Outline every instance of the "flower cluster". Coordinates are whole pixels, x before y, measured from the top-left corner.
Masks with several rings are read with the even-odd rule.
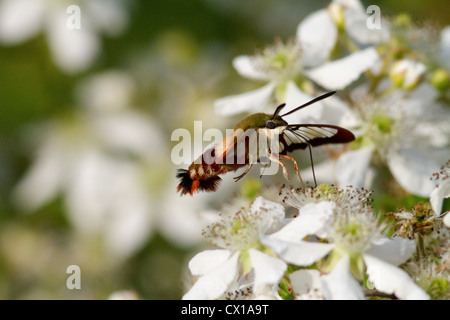
[[[253,91],[216,99],[215,110],[223,116],[245,112],[264,112],[285,101],[287,112],[327,90],[337,90],[341,95],[318,102],[314,107],[285,116],[288,123],[325,123],[343,126],[355,132],[356,140],[349,145],[322,149],[322,162],[316,166],[316,176],[321,185],[296,188],[283,186],[276,203],[259,196],[248,208],[244,208],[234,215],[227,215],[205,229],[204,235],[209,242],[224,249],[202,251],[191,260],[188,267],[197,282],[184,294],[185,299],[245,298],[250,299],[362,299],[373,298],[408,299],[447,299],[450,293],[450,254],[449,221],[445,201],[449,196],[449,180],[448,159],[450,148],[449,69],[449,27],[440,34],[428,28],[414,26],[406,15],[381,20],[370,29],[367,14],[359,1],[335,1],[325,9],[312,13],[299,24],[295,38],[284,43],[280,41],[252,56],[239,56],[233,60],[234,69],[243,77],[266,82],[264,86]],[[299,213],[291,217],[286,215],[280,201]],[[386,193],[399,203],[382,203]]]
[[[208,226],[204,231],[204,236],[211,243],[223,249],[201,251],[189,262],[189,269],[197,280],[184,296],[184,299],[225,299],[234,298],[257,299],[363,299],[370,297],[405,299],[422,299],[437,298],[435,290],[443,292],[441,298],[450,294],[449,229],[442,225],[442,218],[427,219],[423,216],[424,212],[432,215],[432,211],[418,204],[413,213],[400,212],[391,214],[396,223],[381,220],[381,216],[375,212],[366,191],[350,187],[343,189],[324,184],[318,186],[297,189],[282,187],[283,203],[298,209],[298,214],[291,218],[286,217],[283,205],[259,197],[246,209],[242,209],[234,215],[221,216],[221,220]],[[424,267],[424,259],[433,261],[435,270],[428,265]],[[426,279],[420,276],[420,272],[427,273]],[[415,226],[425,224],[425,228]]]
[[[365,26],[367,16],[359,1],[333,1],[326,9],[313,13],[299,24],[295,38],[285,44],[278,41],[272,46],[252,56],[240,56],[234,59],[233,65],[239,74],[249,79],[269,82],[264,86],[254,91],[218,99],[214,106],[220,115],[273,110],[273,106],[285,102],[287,111],[319,95],[322,90],[345,90],[340,98],[332,97],[318,103],[313,107],[286,116],[287,123],[327,123],[339,125],[352,130],[358,138],[349,148],[342,150],[329,160],[330,164],[323,166],[329,171],[317,173],[319,177],[326,177],[323,182],[372,188],[374,175],[383,176],[386,168],[401,187],[412,194],[427,197],[434,187],[429,177],[447,160],[450,148],[448,96],[450,80],[447,63],[450,56],[448,48],[448,28],[443,30],[440,38],[433,32],[425,28],[419,32],[408,19],[402,16],[386,21],[382,19],[377,29]],[[431,38],[439,44],[430,49]]]

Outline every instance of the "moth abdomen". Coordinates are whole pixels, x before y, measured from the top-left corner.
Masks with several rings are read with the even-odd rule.
[[[177,192],[181,192],[181,195],[190,194],[191,196],[197,191],[215,192],[221,180],[220,176],[214,175],[208,175],[204,174],[200,175],[199,174],[191,175],[191,170],[179,169],[177,174],[177,178],[181,181],[177,187]],[[201,169],[198,168],[193,170],[201,171],[205,172],[202,166]]]

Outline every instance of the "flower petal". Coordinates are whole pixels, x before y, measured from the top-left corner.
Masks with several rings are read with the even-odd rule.
[[[344,187],[350,185],[357,187],[368,187],[367,175],[369,168],[369,166],[373,151],[374,150],[372,146],[364,148],[348,151],[341,155],[338,160],[336,164],[336,179],[340,187]]]
[[[402,97],[395,97],[394,92],[392,95],[392,101],[403,99],[405,102],[400,104],[396,103],[392,103],[390,106],[390,111],[393,115],[397,110],[392,109],[402,108],[398,111],[405,113],[409,116],[415,116],[423,118],[421,119],[426,119],[430,117],[431,108],[433,108],[432,114],[436,112],[438,106],[435,102],[439,95],[437,91],[430,84],[426,83],[422,83],[416,87],[413,91]],[[402,95],[402,92],[397,91],[398,95]]]
[[[323,110],[324,106],[322,102],[317,102],[313,106],[305,108],[298,112],[283,117],[284,120],[291,124],[300,123],[312,123],[310,122],[321,120],[323,115]],[[293,81],[289,81],[286,86],[286,105],[282,111],[282,113],[286,113],[303,104],[313,99],[311,96],[301,91],[298,87]]]
[[[246,78],[254,80],[259,80],[270,81],[271,79],[269,75],[262,72],[261,71],[254,68],[253,57],[245,55],[241,55],[233,59],[233,66],[240,75]]]
[[[394,294],[401,299],[424,300],[430,299],[429,297],[421,288],[416,285],[411,277],[404,271],[395,266],[368,254],[364,254],[363,258],[367,267],[367,274],[370,280],[374,285],[377,290],[389,294]]]
[[[379,58],[377,51],[372,47],[351,54],[341,59],[326,63],[316,68],[305,71],[305,74],[314,81],[325,88],[332,90],[339,90],[343,89],[359,78],[360,75],[366,70],[375,65]]]
[[[370,255],[378,258],[397,266],[407,261],[414,253],[416,249],[415,241],[399,237],[396,237],[392,239],[384,236],[373,241],[371,248],[365,252]]]
[[[348,34],[360,44],[376,44],[388,41],[390,36],[390,33],[388,24],[385,20],[381,19],[381,13],[378,17],[379,12],[373,11],[364,12],[361,8],[356,8],[348,8],[345,12],[345,28]]]
[[[9,45],[15,45],[23,42],[29,39],[41,31],[41,26],[44,16],[44,12],[46,8],[46,4],[41,0],[5,0],[0,3],[0,42]]]
[[[321,286],[320,271],[316,270],[304,269],[299,270],[295,271],[289,275],[293,291],[297,295],[305,295],[312,292],[318,292],[322,290]]]
[[[255,288],[259,288],[264,285],[269,284],[277,284],[283,275],[287,268],[287,265],[281,260],[277,258],[273,257],[254,249],[250,249],[249,252],[252,267],[254,271],[255,276],[254,280]]]
[[[349,128],[359,125],[360,120],[358,119],[356,115],[345,102],[335,95],[334,95],[322,101],[317,102],[312,106],[305,108],[298,112],[283,117],[284,120],[291,124],[300,123],[312,123],[331,124],[343,126]],[[292,81],[289,81],[286,86],[286,105],[282,112],[285,113],[315,98],[300,90],[296,84]]]
[[[114,150],[124,150],[130,154],[134,154],[145,159],[155,161],[163,154],[165,154],[166,147],[158,123],[154,123],[150,117],[142,113],[134,112],[130,110],[121,112],[110,112],[94,119],[95,126],[94,128],[95,132],[105,145]]]
[[[275,237],[268,236],[261,238],[261,242],[272,249],[275,253],[288,262],[300,266],[308,266],[319,260],[325,256],[334,248],[334,244],[319,243],[300,241],[293,242],[279,239]]]
[[[77,99],[82,106],[94,111],[108,112],[125,109],[130,106],[133,94],[136,88],[134,81],[127,73],[116,70],[110,70],[89,77],[81,82],[81,84],[77,86],[76,91]]]
[[[263,234],[271,233],[278,229],[284,225],[284,220],[285,216],[284,207],[280,204],[267,200],[262,197],[257,197],[253,202],[250,208],[250,213],[259,213],[264,217],[261,220],[262,225],[259,226],[259,232]]]
[[[309,67],[314,67],[318,66],[327,60],[331,51],[335,45],[337,37],[337,30],[336,26],[331,19],[326,9],[323,9],[313,13],[304,19],[302,23],[298,26],[297,33],[297,38],[301,43],[303,51],[303,65]]]
[[[59,132],[56,132],[51,124],[47,133],[43,138],[47,140],[41,146],[37,158],[27,172],[24,177],[20,180],[13,193],[13,201],[20,209],[29,212],[36,210],[56,197],[65,184],[64,172],[67,170],[67,151],[63,148],[64,142],[59,137]]]
[[[214,102],[214,107],[217,114],[221,115],[228,116],[243,112],[256,112],[263,109],[268,103],[274,91],[275,87],[274,83],[271,82],[266,85],[256,90],[248,92],[241,94],[229,96],[218,99]]]
[[[335,176],[336,161],[332,160],[325,160],[319,163],[314,164],[314,177],[312,171],[310,167],[306,169],[300,171],[301,175],[305,181],[313,181],[315,175],[316,180],[319,185],[323,183],[327,183],[331,184],[336,182],[334,178]]]
[[[333,213],[333,210],[335,206],[335,202],[324,202],[317,203],[311,203],[301,207],[299,216],[291,220],[288,224],[278,231],[272,234],[270,237],[293,242],[301,241],[306,236],[318,233],[325,227]]]
[[[433,190],[430,195],[430,203],[432,207],[434,212],[438,215],[441,214],[442,208],[442,203],[444,198],[449,198],[450,196],[450,179],[446,179],[440,183],[440,185]]]
[[[84,5],[83,9],[87,11],[90,19],[97,30],[101,30],[110,36],[116,36],[120,34],[125,28],[128,24],[127,3],[122,1],[96,0],[86,1],[83,5]]]
[[[424,197],[428,197],[434,188],[434,184],[430,179],[433,173],[437,171],[439,167],[439,163],[444,163],[440,159],[446,156],[440,153],[446,150],[436,150],[429,148],[420,148],[416,147],[414,148],[404,149],[397,153],[393,152],[390,153],[387,158],[388,165],[392,174],[400,185],[409,192]]]
[[[54,61],[62,70],[68,73],[75,73],[83,71],[91,65],[100,52],[100,40],[96,33],[94,32],[86,19],[83,22],[82,28],[78,29],[71,29],[66,26],[67,16],[64,6],[58,4],[53,10],[46,21],[47,25],[46,28],[49,39],[49,44]]]
[[[230,258],[231,252],[228,250],[216,249],[218,250],[206,250],[199,253],[192,258],[189,263],[189,268],[192,274],[196,276],[205,274],[210,272],[222,264]]]
[[[447,212],[444,217],[443,219],[443,223],[449,228],[450,228],[450,211],[447,211]]]
[[[349,260],[349,256],[345,255],[336,265],[332,271],[329,274],[322,276],[322,286],[325,298],[331,300],[364,300],[364,295],[361,287],[358,283],[353,277],[350,272]]]
[[[252,300],[282,300],[278,293],[278,284],[274,285],[269,285],[265,284],[267,285],[261,285],[254,289],[253,294]]]
[[[216,299],[222,295],[228,288],[233,281],[236,280],[238,271],[238,262],[239,254],[237,251],[228,259],[214,269],[199,278],[187,293],[181,298],[184,300],[209,300]]]

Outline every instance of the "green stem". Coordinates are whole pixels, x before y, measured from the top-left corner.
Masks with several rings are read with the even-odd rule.
[[[415,233],[415,237],[417,250],[419,257],[419,259],[425,258],[426,256],[425,242],[424,239],[423,235],[419,233]]]

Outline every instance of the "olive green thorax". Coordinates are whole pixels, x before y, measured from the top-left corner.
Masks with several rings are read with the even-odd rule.
[[[271,120],[275,123],[275,127],[288,125],[289,124],[285,121],[279,116],[278,115],[273,118],[273,114],[257,113],[256,113],[249,116],[241,121],[235,126],[234,130],[239,129],[245,130],[252,129],[265,128],[266,126],[267,121]]]

